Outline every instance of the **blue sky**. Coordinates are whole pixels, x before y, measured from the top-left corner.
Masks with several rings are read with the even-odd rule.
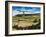
[[[13,16],[19,13],[19,11],[21,15],[24,10],[27,14],[29,12],[32,13],[30,12],[35,13],[40,13],[40,7],[29,7],[17,6],[12,6]]]

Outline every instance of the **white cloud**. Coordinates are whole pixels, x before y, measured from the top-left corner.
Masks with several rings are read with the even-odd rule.
[[[12,14],[12,16],[14,16],[18,14],[23,14],[23,12],[21,12],[14,10]],[[31,14],[40,13],[40,11],[35,11],[37,12],[25,12],[25,14]]]
[[[12,16],[14,16],[18,14],[23,14],[23,12],[20,12],[15,10],[12,12]]]
[[[35,13],[40,13],[40,11],[36,11]]]

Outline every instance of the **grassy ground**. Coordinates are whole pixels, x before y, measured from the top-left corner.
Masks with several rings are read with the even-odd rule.
[[[12,16],[12,25],[13,29],[19,30],[23,30],[24,28],[24,30],[31,29],[40,29],[40,14],[29,14],[31,15],[25,14],[27,15],[20,15]]]

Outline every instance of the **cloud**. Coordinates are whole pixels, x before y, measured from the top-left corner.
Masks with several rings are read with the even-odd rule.
[[[21,7],[17,6],[18,7],[14,6],[12,7],[13,13],[12,11],[12,16],[14,16],[18,14],[23,14],[24,11],[25,13],[26,14],[31,14],[40,13],[40,7],[23,7],[19,6]]]
[[[12,14],[12,16],[14,16],[18,14],[23,14],[23,12],[19,12],[19,11],[14,10]],[[40,11],[36,11],[35,13],[33,12],[24,12],[26,14],[33,14],[40,13]]]
[[[13,6],[12,9],[18,11],[28,11],[33,12],[40,11],[40,7],[29,7],[17,6]]]
[[[15,10],[12,12],[12,16],[14,16],[18,14],[23,14],[23,12],[20,12]]]

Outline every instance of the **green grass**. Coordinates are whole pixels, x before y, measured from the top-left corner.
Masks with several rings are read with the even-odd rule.
[[[34,28],[32,29],[38,29],[37,26],[33,25],[33,23],[38,23],[39,24],[39,28],[40,26],[39,21],[40,23],[39,18],[40,20],[40,15],[35,14],[34,16],[33,14],[29,16],[27,15],[28,16],[23,15],[19,16],[12,16],[12,22],[13,28],[17,28],[14,26],[19,25],[18,22],[22,21],[24,21],[24,23],[22,22],[23,24],[26,23],[25,26],[25,28],[27,24],[28,26],[28,22],[32,28],[28,28],[30,29]],[[17,23],[17,24],[16,25],[16,23]],[[21,24],[21,23],[20,22],[20,24]],[[23,25],[22,24],[22,26],[23,26]]]

